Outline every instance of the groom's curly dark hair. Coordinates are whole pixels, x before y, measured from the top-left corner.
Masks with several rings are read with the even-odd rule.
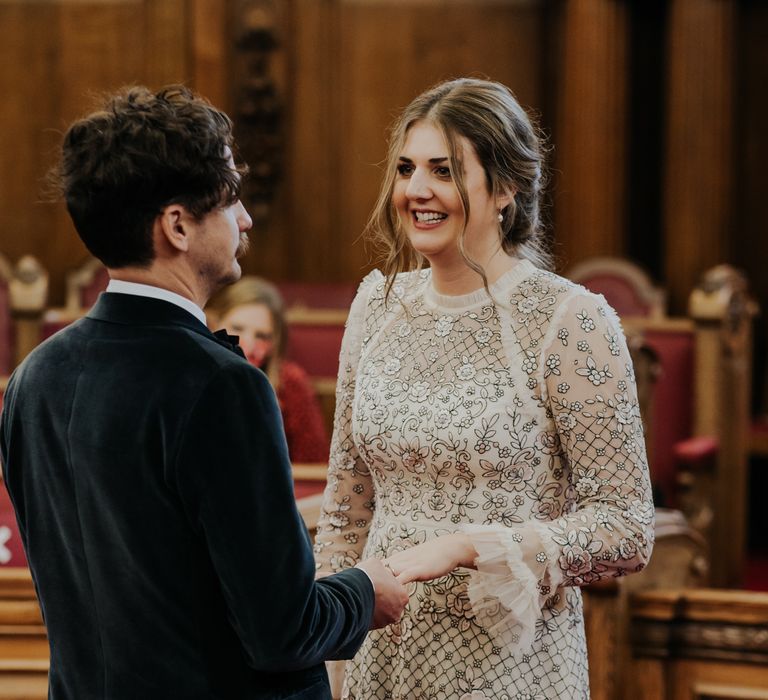
[[[50,174],[57,193],[62,195],[78,233],[90,252],[108,267],[148,266],[154,258],[152,238],[153,222],[168,204],[182,204],[195,218],[201,218],[216,207],[229,205],[239,198],[242,168],[231,170],[227,149],[233,146],[232,123],[228,116],[184,86],[172,85],[155,92],[143,87],[126,87],[106,97],[101,109],[73,123],[64,134],[60,163]]]

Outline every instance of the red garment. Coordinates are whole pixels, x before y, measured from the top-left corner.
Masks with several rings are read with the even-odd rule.
[[[293,463],[327,462],[329,455],[329,441],[325,430],[320,406],[307,374],[299,365],[287,360],[282,360],[280,366],[279,388],[277,395],[282,414],[290,458]]]

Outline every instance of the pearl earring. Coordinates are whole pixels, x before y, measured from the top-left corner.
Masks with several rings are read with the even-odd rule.
[[[498,222],[501,223],[503,222],[504,217],[501,211],[499,211],[498,216]]]

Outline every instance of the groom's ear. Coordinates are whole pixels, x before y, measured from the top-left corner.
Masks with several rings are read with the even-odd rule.
[[[172,204],[165,207],[155,221],[154,235],[159,236],[161,240],[173,249],[180,252],[188,251],[194,222],[194,218],[182,204]]]

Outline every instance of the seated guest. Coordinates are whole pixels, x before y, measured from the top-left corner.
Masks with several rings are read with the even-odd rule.
[[[307,374],[299,365],[284,358],[287,336],[282,299],[276,287],[265,280],[254,276],[246,276],[234,284],[223,289],[210,300],[206,310],[210,324],[226,328],[228,333],[239,336],[239,343],[248,360],[266,373],[277,395],[282,415],[291,461],[295,463],[327,462],[329,446],[318,401]]]

